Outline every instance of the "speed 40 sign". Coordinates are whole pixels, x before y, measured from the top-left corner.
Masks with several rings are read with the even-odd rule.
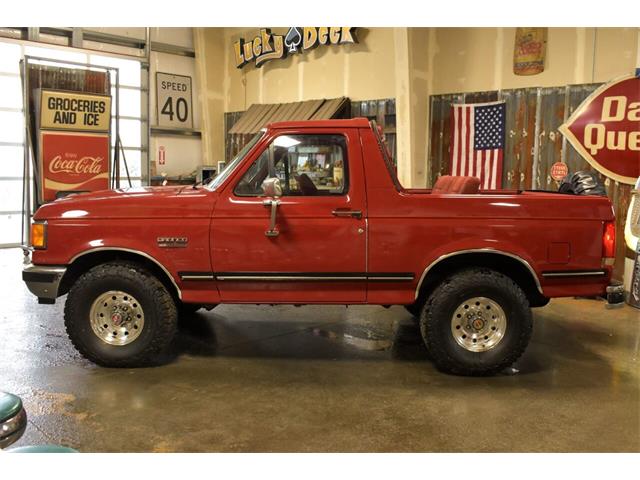
[[[158,125],[161,126],[179,128],[193,128],[192,103],[192,90],[191,77],[157,72],[156,75],[157,109]]]

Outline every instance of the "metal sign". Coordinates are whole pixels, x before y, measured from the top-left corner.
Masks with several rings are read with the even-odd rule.
[[[271,29],[265,28],[260,30],[260,34],[247,41],[241,38],[233,44],[236,68],[241,68],[253,60],[258,68],[267,61],[277,59],[283,59],[289,54],[302,53],[313,49],[321,45],[329,45],[352,44],[358,43],[355,33],[356,27],[290,27],[285,36],[272,34]]]
[[[633,185],[640,174],[640,79],[633,76],[626,76],[606,84],[594,91],[559,129],[577,151],[596,169],[604,175],[620,182]]]
[[[48,130],[61,130],[84,131],[108,133],[110,129],[111,111],[111,97],[106,95],[87,94],[54,90],[42,90],[40,96],[40,128]]]
[[[156,72],[156,98],[158,125],[166,127],[193,129],[192,101],[192,78],[187,76]]]
[[[516,31],[513,64],[513,70],[515,75],[534,75],[544,71],[545,53],[547,31],[547,27],[518,27]]]
[[[105,190],[109,188],[109,135],[101,134],[60,132],[49,132],[41,131],[40,138],[39,170],[42,176],[40,195],[44,202],[55,200],[58,192],[69,192]]]
[[[550,175],[553,180],[560,181],[569,173],[568,168],[566,164],[562,162],[555,162],[551,167],[550,171]]]

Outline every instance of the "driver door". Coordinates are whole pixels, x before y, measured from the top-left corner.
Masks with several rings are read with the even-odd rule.
[[[284,131],[274,134],[265,148],[248,161],[225,187],[216,205],[211,231],[212,260],[222,302],[263,303],[357,303],[366,301],[366,212],[362,158],[357,129],[334,131],[327,129],[305,129],[304,134]],[[268,178],[278,178],[283,194],[278,198],[266,197],[261,184]],[[275,224],[271,225],[272,209],[275,209]]]

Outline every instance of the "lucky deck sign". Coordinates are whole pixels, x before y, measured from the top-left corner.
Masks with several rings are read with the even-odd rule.
[[[109,189],[109,136],[97,134],[54,132],[41,131],[40,136],[40,148],[39,169],[41,173],[41,197],[44,202],[55,200],[58,192],[77,192]]]
[[[233,48],[236,67],[241,68],[253,60],[257,68],[269,60],[282,59],[289,54],[303,53],[322,45],[337,45],[358,43],[355,35],[356,27],[290,27],[285,35],[273,34],[269,28],[261,29],[259,34],[247,41],[241,38],[233,44]]]
[[[628,76],[613,81],[600,87],[587,98],[560,129],[575,149],[597,170],[606,176],[620,182],[633,185],[640,174],[640,78]]]

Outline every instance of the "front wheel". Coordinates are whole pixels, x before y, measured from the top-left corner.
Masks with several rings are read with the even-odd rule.
[[[149,364],[153,357],[167,347],[175,335],[177,322],[177,310],[173,297],[159,280],[139,265],[121,262],[114,262],[96,266],[78,278],[70,290],[65,305],[65,326],[72,343],[81,354],[98,365],[109,367],[135,367]]]
[[[444,372],[465,375],[492,375],[513,364],[525,350],[532,332],[532,317],[526,295],[514,281],[502,274],[491,270],[478,268],[459,272],[448,278],[432,292],[424,306],[420,320],[421,332],[427,348],[437,367]]]

